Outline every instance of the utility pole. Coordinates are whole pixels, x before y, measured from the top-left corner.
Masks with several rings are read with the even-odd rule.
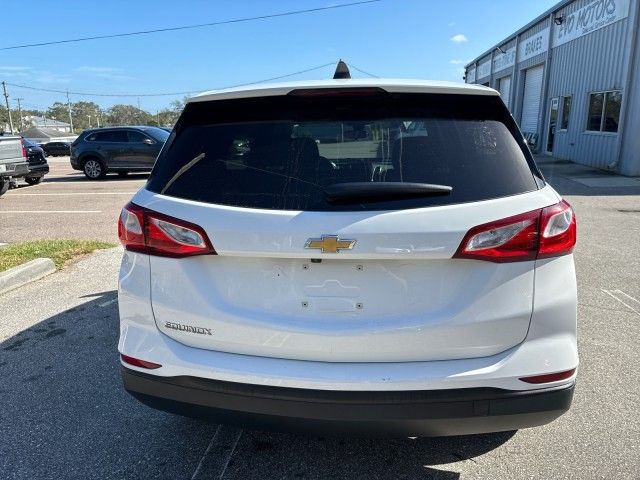
[[[72,116],[71,107],[68,89],[66,94],[67,98],[67,102],[69,118],[70,128],[72,135],[74,132],[74,130]]]
[[[21,133],[24,129],[22,113],[21,108],[21,103],[20,103],[23,98],[16,98],[17,104],[18,104],[19,122],[19,127]]]
[[[13,120],[12,122],[11,111],[9,105],[9,100],[8,102],[9,97],[7,93],[5,81],[2,81],[3,93],[5,98],[5,102],[9,118],[10,132],[12,134],[14,133]]]

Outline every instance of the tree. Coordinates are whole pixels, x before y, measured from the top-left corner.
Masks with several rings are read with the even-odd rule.
[[[169,107],[158,111],[151,121],[151,124],[159,126],[169,127],[175,124],[183,109],[185,104],[185,99],[181,100],[175,100],[170,103]]]
[[[105,119],[105,123],[109,125],[142,125],[149,124],[153,117],[148,112],[131,105],[119,104],[111,106],[106,112]]]
[[[101,123],[104,115],[99,105],[93,102],[81,101],[72,104],[72,113],[74,128],[77,132],[85,129],[97,126],[99,118]]]
[[[48,108],[45,116],[49,119],[54,119],[61,122],[69,123],[69,116],[67,104],[59,102],[55,102]]]

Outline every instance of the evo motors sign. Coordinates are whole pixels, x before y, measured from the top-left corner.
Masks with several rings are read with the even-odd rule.
[[[554,28],[553,43],[553,48],[561,45],[587,34],[609,25],[628,16],[630,0],[595,0],[584,7],[572,13],[564,15],[562,23]]]

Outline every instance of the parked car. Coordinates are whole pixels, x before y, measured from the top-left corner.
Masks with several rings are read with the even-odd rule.
[[[148,181],[122,210],[118,227],[124,251],[119,278],[120,351],[124,388],[145,404],[165,411],[251,427],[350,430],[420,436],[456,435],[510,430],[546,424],[564,413],[571,405],[578,362],[576,339],[576,281],[572,251],[576,240],[576,220],[571,206],[544,180],[515,122],[495,90],[477,85],[373,79],[291,83],[234,89],[190,98]],[[335,124],[364,134],[323,144],[312,133],[334,129]],[[404,123],[419,122],[419,135],[395,135]]]
[[[5,135],[0,130],[0,196],[6,193],[14,181],[18,178],[25,177],[29,172],[26,147],[23,145],[21,137],[12,135]]]
[[[150,171],[169,134],[168,132],[158,127],[137,126],[135,127],[116,127],[85,130],[71,145],[71,155],[70,159],[72,168],[83,171],[88,179],[100,179],[110,172],[116,172],[123,176],[130,172],[137,172]]]
[[[47,155],[56,156],[70,156],[70,142],[49,142],[47,143],[41,144],[41,146]]]
[[[22,142],[26,149],[28,160],[28,167],[29,171],[24,180],[30,185],[40,184],[45,174],[49,173],[49,167],[43,149],[34,143],[28,140],[23,138]]]

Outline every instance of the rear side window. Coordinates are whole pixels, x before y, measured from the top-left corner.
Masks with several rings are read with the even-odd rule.
[[[390,94],[383,92],[363,95],[308,96],[299,95],[193,103],[188,104],[158,160],[147,184],[149,190],[171,196],[215,204],[264,209],[331,211],[358,210],[390,210],[479,201],[537,190],[536,169],[512,119],[497,97],[481,96],[420,94]],[[331,185],[363,182],[403,182],[437,184],[452,187],[451,194],[408,198],[376,198],[363,201],[333,203],[326,198],[325,189]]]
[[[91,134],[87,139],[88,141],[105,142],[128,142],[128,137],[126,131],[104,131]]]
[[[132,131],[128,131],[128,141],[132,143],[141,143],[146,139],[148,138],[140,132],[131,130]]]

